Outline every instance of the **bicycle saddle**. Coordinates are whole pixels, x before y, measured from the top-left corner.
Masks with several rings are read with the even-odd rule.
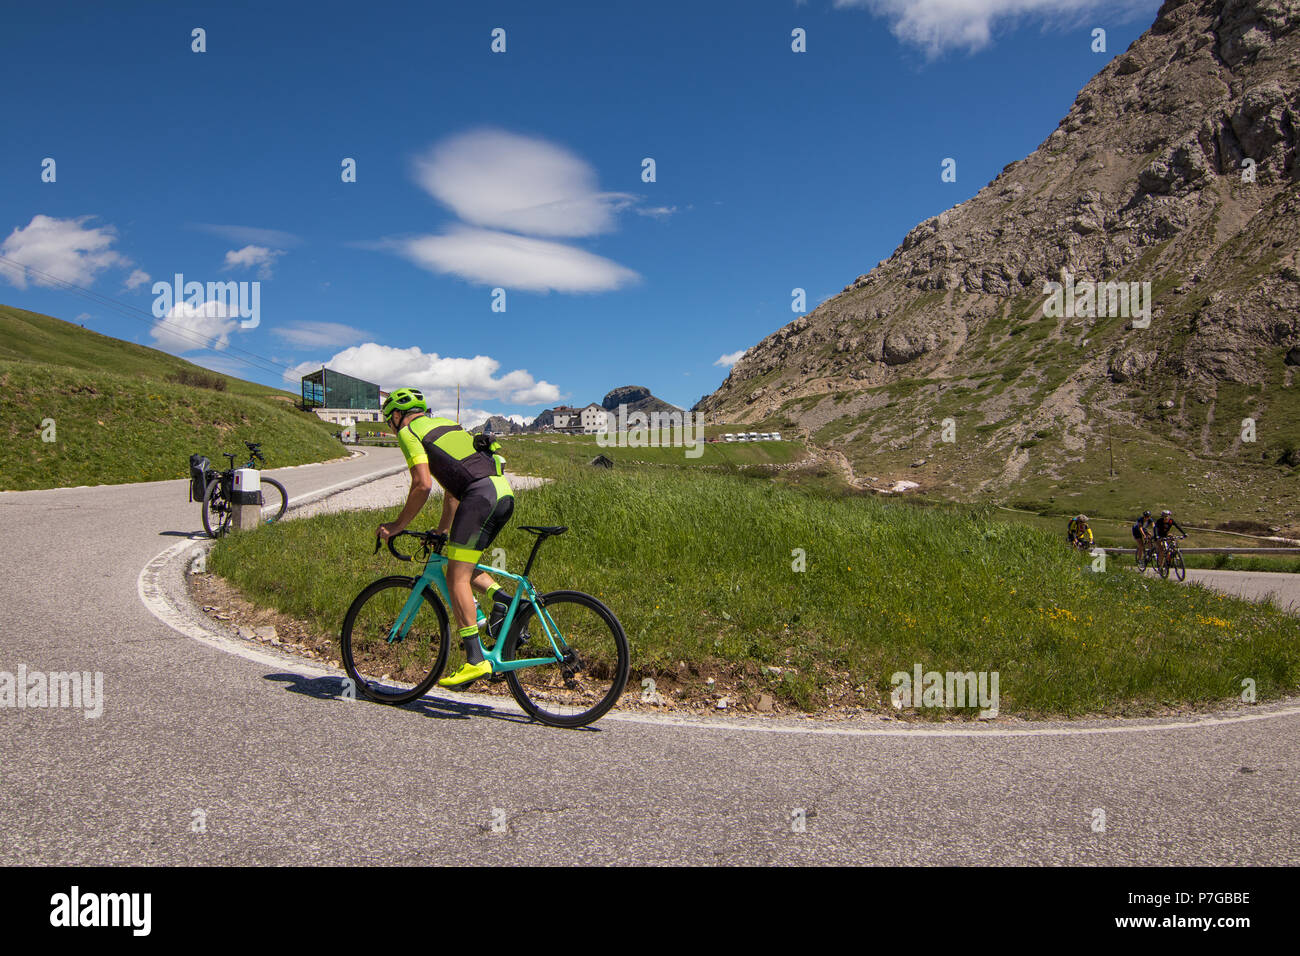
[[[562,534],[569,529],[565,526],[521,526],[522,530],[532,533],[545,536]]]

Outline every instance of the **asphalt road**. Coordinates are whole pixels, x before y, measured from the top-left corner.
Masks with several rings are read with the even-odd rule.
[[[1252,600],[1271,600],[1282,608],[1300,613],[1300,574],[1280,572],[1239,572],[1235,571],[1187,569],[1187,581],[1199,583],[1227,594]]]
[[[198,511],[177,482],[0,494],[0,670],[102,672],[103,715],[92,719],[70,708],[0,708],[0,863],[240,864],[483,863],[1295,864],[1300,855],[1300,701],[1187,723],[997,724],[961,731],[793,721],[671,722],[615,712],[585,732],[550,729],[467,697],[433,697],[405,710],[337,699],[339,680],[296,664],[234,654],[168,627],[144,606],[138,590],[141,572],[161,551],[199,529]],[[275,472],[294,498],[392,464],[387,450],[359,460]]]

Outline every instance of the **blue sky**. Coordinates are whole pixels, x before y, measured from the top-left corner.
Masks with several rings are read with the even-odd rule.
[[[467,410],[529,416],[554,403],[586,404],[619,385],[639,384],[687,408],[726,377],[726,361],[792,319],[791,290],[806,289],[808,311],[888,256],[914,224],[968,198],[1051,133],[1082,85],[1151,23],[1155,0],[808,0],[800,2],[512,3],[80,3],[6,10],[0,44],[7,148],[0,153],[0,254],[43,275],[0,264],[0,302],[61,317],[259,382],[297,388],[283,377],[322,363],[392,386],[419,384],[445,409],[461,382]],[[158,305],[154,282],[258,282],[257,325],[213,301]],[[114,303],[74,294],[44,276],[53,275]],[[957,182],[941,182],[941,162],[957,159]],[[1106,29],[1106,53],[1092,52],[1092,30]],[[343,182],[343,159],[356,160],[356,182]],[[806,53],[792,51],[794,29],[806,31]],[[491,51],[495,28],[505,30],[505,52]],[[644,158],[655,160],[655,182],[643,182]],[[204,29],[206,52],[194,52],[193,29]],[[505,312],[493,312],[494,288],[504,289]]]

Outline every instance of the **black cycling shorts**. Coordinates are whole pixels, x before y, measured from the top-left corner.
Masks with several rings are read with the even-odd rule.
[[[445,553],[450,560],[478,563],[484,550],[488,548],[513,514],[514,496],[504,476],[490,476],[473,481],[467,488],[457,507]]]

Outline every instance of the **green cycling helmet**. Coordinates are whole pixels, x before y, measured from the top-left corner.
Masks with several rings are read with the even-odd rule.
[[[399,388],[390,393],[382,408],[382,416],[386,419],[395,412],[405,412],[413,410],[427,411],[428,406],[421,391],[413,388]]]

